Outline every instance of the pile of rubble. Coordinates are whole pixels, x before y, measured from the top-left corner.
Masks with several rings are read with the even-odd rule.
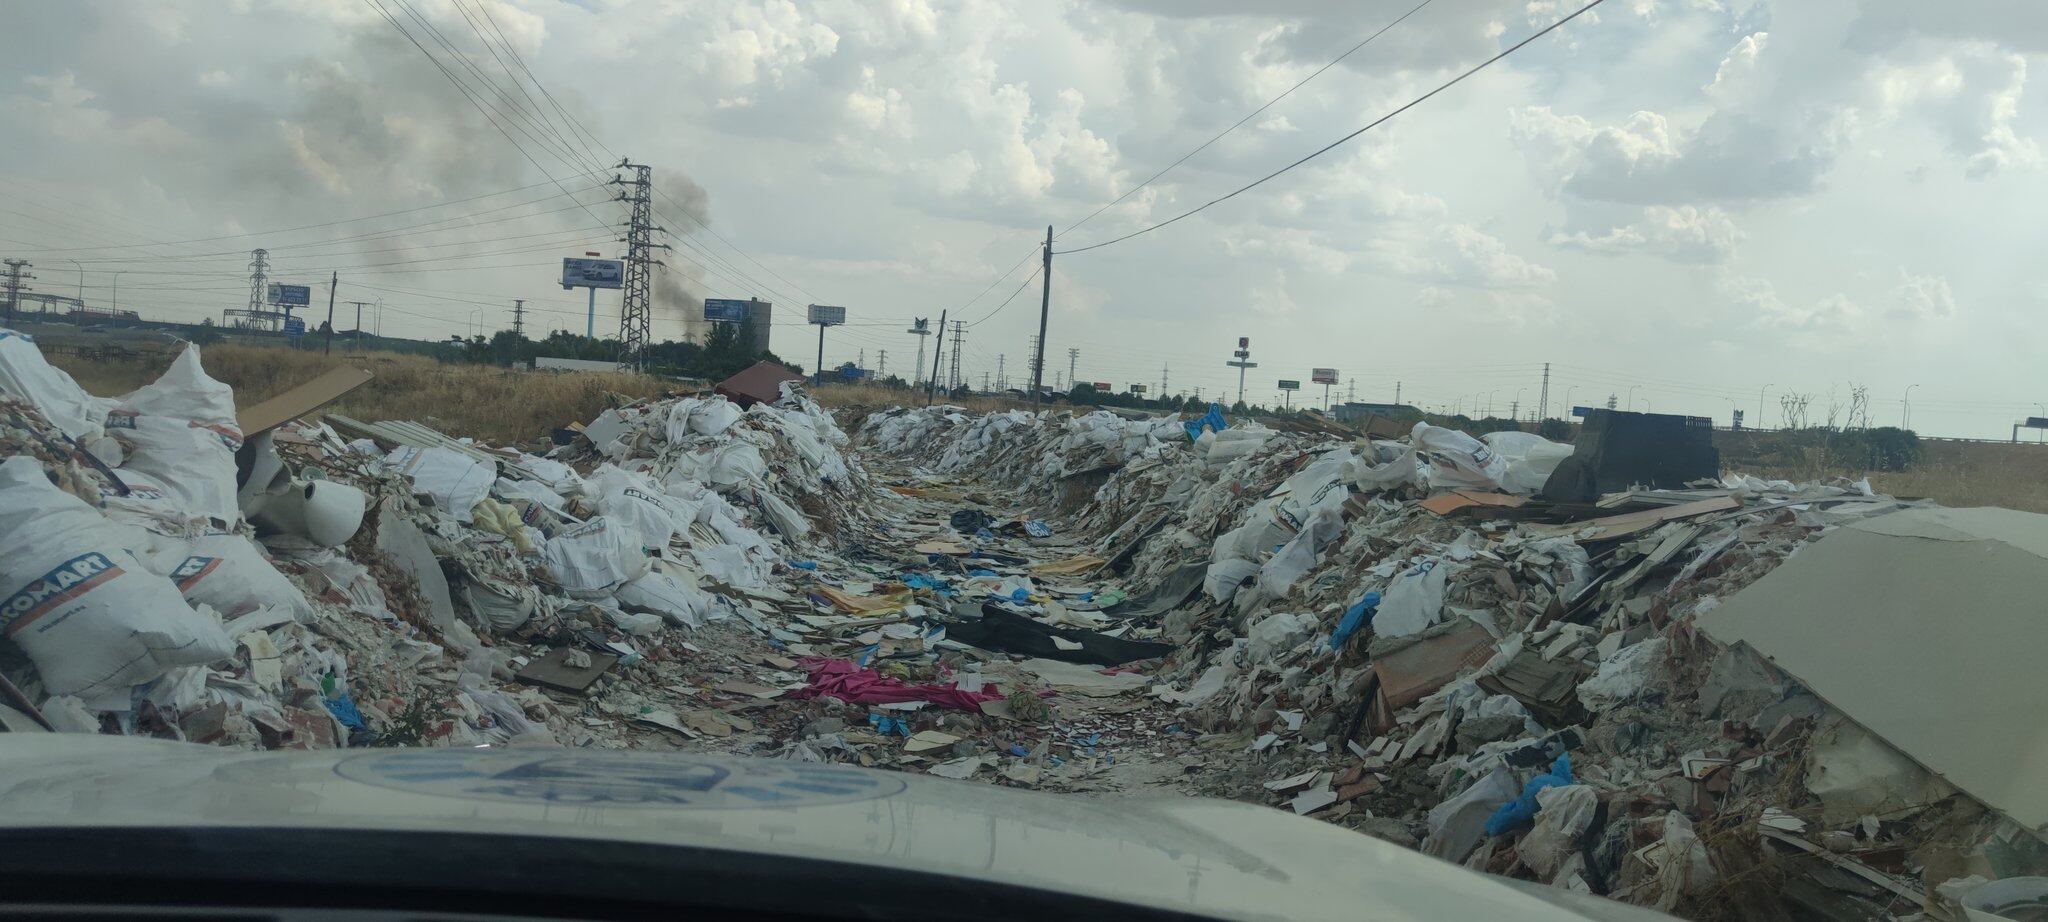
[[[1996,749],[2045,694],[2021,676],[2048,634],[2012,597],[2048,556],[2048,519],[2004,510],[1950,510],[1875,494],[1866,482],[1788,483],[1720,473],[1705,431],[1688,432],[1683,418],[1597,413],[1575,448],[1516,431],[1474,437],[1421,423],[1406,439],[1349,441],[1245,427],[1201,431],[1176,419],[1128,420],[1105,413],[971,415],[950,407],[875,413],[860,428],[868,445],[945,470],[973,470],[985,488],[1057,495],[1083,474],[1092,493],[1058,525],[1089,543],[1127,592],[1159,602],[1133,629],[1155,626],[1174,650],[1151,680],[1151,695],[1178,708],[1168,720],[1204,732],[1199,747],[1245,758],[1200,782],[1211,794],[1268,801],[1414,846],[1450,861],[1690,915],[1878,917],[1947,912],[1972,885],[2048,868],[2037,759],[2002,764]],[[1955,680],[1924,647],[1981,639],[1951,670],[2008,674],[1971,681],[1970,695],[1929,690]],[[2003,570],[1951,565],[1925,549],[1934,538],[1966,554],[2001,547]],[[1961,604],[1970,623],[1930,628]]]

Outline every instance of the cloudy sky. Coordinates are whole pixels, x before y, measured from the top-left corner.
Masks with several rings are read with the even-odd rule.
[[[1116,206],[1095,213],[1416,6],[1417,0],[1056,0],[1052,2],[532,0],[82,0],[17,8],[0,44],[0,254],[32,259],[38,289],[191,320],[246,302],[248,250],[265,246],[283,280],[322,283],[338,269],[341,299],[384,302],[383,332],[432,338],[510,325],[510,298],[528,298],[530,326],[582,328],[582,296],[551,284],[561,255],[618,251],[609,167],[623,156],[655,166],[657,217],[675,248],[660,287],[656,337],[681,336],[695,297],[760,295],[778,303],[777,351],[809,366],[817,343],[800,305],[845,304],[851,323],[828,333],[825,357],[909,371],[920,341],[902,331],[912,317],[967,319],[964,371],[1023,377],[1039,299],[1035,247],[1053,224],[1059,252],[1127,234],[1206,203],[1352,132],[1577,8],[1554,0],[1436,0]],[[1528,409],[1551,362],[1551,405],[1619,403],[1726,419],[1736,407],[1778,423],[1784,394],[1806,394],[1809,422],[1844,413],[1861,385],[1876,423],[1898,423],[1909,385],[1916,429],[1993,438],[2048,399],[2044,239],[2046,95],[2027,85],[2048,54],[2048,15],[2036,2],[1609,0],[1587,15],[1318,159],[1180,223],[1053,262],[1049,370],[1077,348],[1079,379],[1234,391],[1228,354],[1240,335],[1253,337],[1249,397],[1271,401],[1276,380],[1333,365],[1360,398],[1414,403]],[[602,294],[597,324],[616,331],[617,295]]]

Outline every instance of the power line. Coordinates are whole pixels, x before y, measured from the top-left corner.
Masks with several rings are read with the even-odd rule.
[[[1605,0],[1592,0],[1587,4],[1413,100],[1374,120],[1366,125],[1291,163],[1233,191],[1174,217],[1126,234],[1093,244],[1061,251],[1057,254],[1072,254],[1105,247],[1171,225],[1239,195],[1308,162],[1414,107],[1596,7]]]
[[[1167,174],[1189,159],[1204,150],[1364,47],[1414,14],[1430,4],[1434,0],[1421,0],[1421,2],[1296,83],[1142,182],[1060,232],[1057,236],[1062,236],[1103,213]]]
[[[973,327],[991,318],[1005,307],[1035,279],[1039,276],[1042,267],[1035,269],[1003,302],[977,320],[969,322],[966,326]]]

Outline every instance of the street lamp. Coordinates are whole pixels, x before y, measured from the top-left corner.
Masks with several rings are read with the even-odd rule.
[[[1759,394],[1758,413],[1758,418],[1757,425],[1759,429],[1763,426],[1764,410],[1764,393],[1775,384],[1766,384],[1760,388]]]
[[[79,272],[78,290],[78,298],[79,306],[82,310],[84,306],[83,290],[84,272],[81,264],[76,259],[66,259],[66,261],[72,262]]]
[[[1906,429],[1910,428],[1910,397],[1912,389],[1918,386],[1917,383],[1909,385],[1905,390],[1902,402],[1902,415],[1901,428]]]
[[[1633,399],[1633,393],[1642,385],[1636,384],[1629,387],[1628,391],[1627,406],[1629,411],[1634,412]]]
[[[469,311],[468,328],[469,333],[474,336],[477,330],[476,325],[477,320],[482,308],[477,306]]]
[[[1576,386],[1568,386],[1565,393],[1566,399],[1565,404],[1567,419],[1571,414],[1571,409],[1575,406],[1572,401],[1572,394]]]
[[[115,271],[112,275],[111,309],[118,312],[118,278],[122,271]]]
[[[1496,388],[1488,393],[1486,405],[1486,413],[1490,418],[1493,414],[1493,399],[1500,389]]]

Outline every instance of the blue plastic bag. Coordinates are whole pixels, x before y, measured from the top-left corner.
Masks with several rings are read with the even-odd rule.
[[[1211,403],[1206,415],[1194,420],[1184,422],[1183,425],[1192,443],[1197,439],[1205,428],[1215,431],[1222,431],[1228,428],[1220,403]]]
[[[1531,824],[1539,809],[1536,797],[1537,793],[1551,787],[1570,785],[1574,783],[1569,752],[1557,757],[1549,773],[1535,776],[1528,781],[1519,797],[1503,805],[1488,819],[1484,830],[1487,836],[1498,836]]]
[[[1370,622],[1371,615],[1375,613],[1382,597],[1378,591],[1369,591],[1362,599],[1347,610],[1332,634],[1329,643],[1331,650],[1341,649],[1352,635],[1361,627]]]

